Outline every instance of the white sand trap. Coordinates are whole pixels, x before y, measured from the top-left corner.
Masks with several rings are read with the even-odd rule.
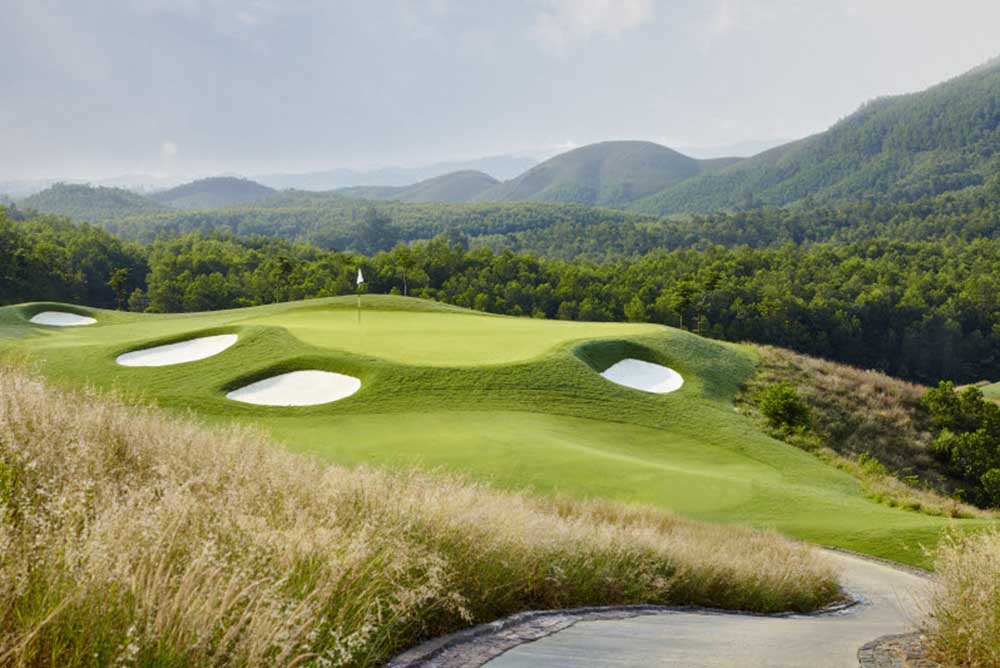
[[[179,342],[126,353],[117,357],[117,363],[123,366],[136,367],[152,367],[172,365],[201,360],[219,354],[237,342],[238,336],[234,334],[227,334],[196,338]]]
[[[53,311],[43,311],[33,316],[30,320],[31,323],[50,326],[65,327],[91,325],[97,323],[96,319],[89,317],[67,312]]]
[[[682,376],[674,370],[664,366],[635,359],[628,358],[615,363],[599,375],[617,384],[642,391],[654,393],[667,393],[675,391],[681,388],[684,382]]]
[[[358,378],[337,373],[317,370],[304,370],[282,374],[253,383],[232,391],[225,396],[230,399],[246,403],[271,406],[309,406],[331,402],[345,398],[357,392],[361,386],[361,382]]]

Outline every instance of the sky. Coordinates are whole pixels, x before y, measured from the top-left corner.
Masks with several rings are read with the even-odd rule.
[[[99,178],[136,172],[166,175],[281,172],[419,164],[503,154],[543,155],[605,139],[646,139],[670,146],[705,147],[796,138],[823,130],[871,98],[926,88],[1000,54],[1000,2],[993,0],[583,0],[0,0],[0,179]]]

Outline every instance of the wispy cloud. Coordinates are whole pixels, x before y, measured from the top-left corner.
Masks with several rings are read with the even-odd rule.
[[[777,10],[772,2],[762,2],[758,0],[716,0],[715,5],[710,5],[707,13],[697,19],[691,28],[699,48],[703,52],[710,51],[715,44],[739,31],[773,21],[777,18]]]
[[[624,32],[640,25],[652,16],[652,5],[650,0],[541,0],[531,32],[543,48],[558,55],[565,55],[573,43],[595,37],[602,37],[616,39]]]

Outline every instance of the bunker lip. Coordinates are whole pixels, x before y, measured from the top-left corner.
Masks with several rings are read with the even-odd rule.
[[[119,365],[131,367],[152,367],[173,365],[196,361],[217,355],[236,343],[238,336],[234,334],[217,335],[201,337],[179,342],[129,352],[118,356],[116,360]]]
[[[231,391],[225,396],[229,399],[244,403],[267,406],[310,406],[328,403],[351,396],[361,388],[361,380],[352,376],[322,370],[300,370],[281,374],[261,380]]]
[[[63,311],[53,311],[49,310],[40,312],[31,317],[29,322],[42,325],[60,327],[64,327],[83,326],[95,324],[97,320],[91,317]]]
[[[684,381],[682,376],[674,370],[664,366],[632,358],[626,358],[615,363],[599,374],[604,378],[619,385],[646,392],[661,394],[670,393],[681,388]]]

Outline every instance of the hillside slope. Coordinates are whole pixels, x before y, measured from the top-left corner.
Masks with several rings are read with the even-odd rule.
[[[758,204],[782,205],[809,197],[821,203],[871,198],[893,201],[907,201],[983,183],[1000,170],[1000,59],[922,92],[876,99],[824,132],[765,152],[713,174],[706,174],[671,186],[632,205],[635,210],[658,214],[686,211],[706,211]]]
[[[478,199],[489,201],[553,201],[595,206],[622,207],[633,201],[660,191],[667,187],[732,163],[732,159],[699,161],[657,144],[643,141],[610,141],[589,145],[555,156],[517,177],[481,194]]]
[[[766,436],[732,406],[737,392],[755,371],[752,351],[656,325],[570,322],[491,316],[419,300],[371,294],[362,299],[362,330],[358,329],[356,297],[291,302],[244,309],[177,315],[134,314],[74,308],[97,319],[96,325],[53,331],[28,322],[40,310],[67,310],[53,303],[0,308],[0,351],[32,360],[39,372],[62,384],[116,389],[163,407],[263,428],[291,449],[339,463],[460,471],[502,487],[656,505],[689,517],[771,528],[800,538],[913,563],[925,563],[924,546],[933,546],[946,529],[987,527],[986,520],[957,520],[895,509],[869,500],[858,479],[801,450]],[[308,369],[335,371],[359,378],[362,387],[348,398],[321,405],[290,409],[244,405],[226,398],[228,391],[279,372]],[[120,353],[222,332],[236,334],[239,340],[223,353],[190,364],[125,369],[114,362]],[[611,383],[599,373],[627,356],[664,364],[684,377],[683,388],[668,394],[645,393]]]
[[[160,212],[166,210],[165,206],[152,201],[141,195],[121,188],[97,187],[89,185],[57,183],[52,186],[19,201],[18,206],[23,209],[31,209],[44,213],[66,216],[78,221],[95,222],[126,216]]]
[[[151,200],[171,208],[180,209],[215,209],[254,203],[273,195],[276,191],[268,187],[246,179],[231,177],[211,177],[198,180],[164,191],[150,195]]]
[[[70,393],[40,382],[35,374],[0,366],[0,535],[4,549],[0,572],[0,654],[4,665],[78,667],[138,665],[154,668],[334,665],[373,668],[417,641],[524,610],[633,603],[696,604],[763,611],[816,609],[837,596],[835,574],[808,548],[767,533],[695,523],[650,510],[593,503],[558,502],[505,493],[458,478],[327,466],[293,455],[242,429],[208,429],[149,409],[130,409],[94,392]],[[337,664],[309,662],[316,657],[337,656]]]
[[[407,186],[396,187],[388,186],[362,186],[342,189],[337,192],[346,196],[372,200],[392,200],[411,203],[436,202],[466,202],[472,200],[491,188],[497,186],[500,182],[491,176],[482,172],[471,170],[450,173],[429,179]]]

